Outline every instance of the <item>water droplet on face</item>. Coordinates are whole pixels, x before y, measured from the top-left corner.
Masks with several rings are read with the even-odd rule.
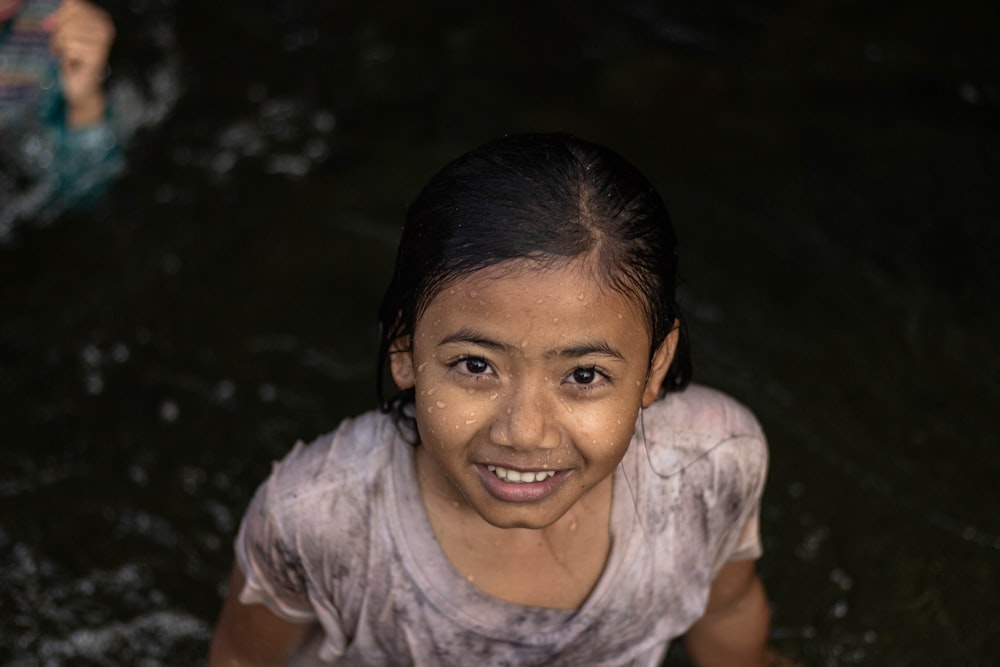
[[[466,578],[468,582],[473,583],[474,583],[475,579],[475,578],[473,575],[469,574]]]
[[[433,413],[434,409],[433,407],[428,407],[427,410],[428,414]]]
[[[498,397],[498,392],[491,392],[489,396],[489,400],[491,401],[495,401]]]
[[[568,528],[572,533],[572,531],[576,531],[577,529],[578,524],[576,519],[572,519],[568,527]]]
[[[427,396],[429,396],[433,395],[436,391],[438,387],[437,384],[429,389],[425,392]]]
[[[476,389],[472,388],[468,388],[470,389],[467,389],[467,394],[471,396],[472,395],[473,395],[476,393]]]
[[[429,362],[422,362],[417,368],[417,372],[420,373],[424,371]]]
[[[447,407],[445,403],[441,401],[438,401],[435,403],[436,407],[443,409]]]

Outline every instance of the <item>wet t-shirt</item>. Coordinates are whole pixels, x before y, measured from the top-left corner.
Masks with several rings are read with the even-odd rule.
[[[292,665],[455,665],[659,665],[671,640],[684,632],[704,612],[711,581],[727,561],[757,558],[761,552],[757,519],[767,464],[766,442],[755,418],[744,406],[716,391],[696,385],[658,401],[641,412],[629,449],[614,474],[610,531],[612,544],[607,564],[593,591],[578,610],[562,610],[518,605],[492,597],[476,588],[453,568],[436,541],[422,502],[416,476],[413,447],[402,439],[390,417],[373,411],[343,422],[336,431],[307,445],[297,444],[257,492],[243,520],[236,542],[237,562],[247,578],[240,601],[265,604],[277,617],[316,626]]]

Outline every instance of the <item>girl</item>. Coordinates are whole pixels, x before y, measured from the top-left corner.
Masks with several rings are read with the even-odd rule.
[[[762,665],[770,612],[753,560],[761,554],[757,520],[768,455],[761,430],[748,409],[716,391],[691,384],[686,330],[675,300],[676,243],[663,201],[634,167],[607,149],[566,135],[528,134],[502,138],[460,157],[435,175],[408,210],[393,278],[381,307],[380,377],[387,364],[398,391],[381,410],[344,421],[336,431],[308,445],[297,444],[256,493],[236,538],[236,566],[212,644],[210,665],[658,665],[671,639],[682,635],[690,660],[699,665]]]

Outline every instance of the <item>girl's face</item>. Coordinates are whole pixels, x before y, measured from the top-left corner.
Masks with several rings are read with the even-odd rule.
[[[557,269],[540,269],[519,261],[481,270],[447,287],[431,301],[415,327],[411,351],[392,354],[391,370],[400,388],[415,387],[415,409],[421,440],[418,450],[423,494],[438,493],[474,509],[484,520],[498,527],[543,528],[552,524],[589,491],[609,477],[627,450],[639,409],[655,400],[673,353],[677,334],[672,333],[650,361],[650,329],[633,300],[596,282],[581,259]]]

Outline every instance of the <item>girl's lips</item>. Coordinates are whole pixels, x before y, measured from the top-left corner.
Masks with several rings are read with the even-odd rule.
[[[534,477],[546,477],[535,481],[509,481],[497,475],[508,476],[511,469],[485,464],[476,464],[476,469],[488,493],[500,500],[508,502],[524,503],[541,501],[556,493],[562,486],[570,474],[570,470],[536,472]],[[512,476],[522,477],[526,474],[522,472]]]

